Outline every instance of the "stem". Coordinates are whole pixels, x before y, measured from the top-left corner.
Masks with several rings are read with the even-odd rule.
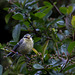
[[[74,31],[73,33],[73,42],[74,40]]]
[[[15,55],[16,53],[18,52],[16,52],[12,50],[10,51],[13,52]],[[19,52],[18,55],[22,56],[22,54],[19,54]]]
[[[33,28],[33,29],[35,33],[36,34],[37,34],[36,29],[33,25],[33,22],[30,22],[28,18],[27,19],[27,20]],[[27,17],[28,17],[26,14],[24,15]]]
[[[55,8],[60,15],[62,15],[62,14],[56,5],[50,0],[48,0]]]
[[[67,65],[67,64],[69,60],[69,58],[67,58],[67,60],[64,66],[60,71],[61,73]]]
[[[57,42],[56,45],[58,55],[59,57],[59,52]]]

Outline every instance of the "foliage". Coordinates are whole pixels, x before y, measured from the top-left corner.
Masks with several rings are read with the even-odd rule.
[[[5,75],[9,75],[7,74],[14,75],[22,74],[24,75],[28,74],[33,75],[63,75],[69,73],[75,73],[75,63],[74,59],[75,55],[75,40],[74,36],[75,30],[75,16],[71,16],[73,11],[73,6],[63,7],[58,8],[60,9],[55,9],[61,14],[56,18],[52,18],[51,16],[53,12],[53,10],[51,10],[55,7],[56,8],[56,3],[53,3],[53,4],[47,1],[43,1],[43,6],[39,6],[39,4],[40,0],[17,0],[19,1],[11,2],[10,2],[12,6],[10,7],[12,8],[4,8],[4,9],[9,11],[9,15],[8,13],[5,18],[6,23],[10,23],[9,22],[10,17],[17,21],[17,23],[13,28],[12,34],[13,40],[8,43],[8,45],[14,46],[19,40],[20,36],[23,31],[24,35],[26,33],[30,33],[33,37],[34,41],[34,45],[33,52],[28,56],[32,59],[29,61],[23,56],[22,55],[19,59],[17,54],[16,56],[15,54],[15,60],[11,59],[7,57],[7,58],[9,61],[9,68],[2,74]],[[3,46],[0,44],[1,45],[0,48],[2,49],[7,51],[6,49],[2,48],[1,47]],[[8,50],[9,51],[10,51],[10,47],[7,46]],[[10,62],[11,60],[11,64]],[[70,19],[71,18],[73,19]],[[11,65],[13,66],[10,66]]]
[[[2,75],[3,67],[4,66],[0,65],[0,75]]]

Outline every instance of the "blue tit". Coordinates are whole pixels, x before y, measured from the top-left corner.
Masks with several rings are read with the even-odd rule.
[[[25,36],[14,46],[13,51],[16,51],[22,54],[22,55],[30,53],[32,51],[33,45],[33,43],[34,45],[33,40],[30,34],[25,34],[27,35],[23,35]],[[14,53],[12,52],[11,52],[6,56],[11,56],[12,57]]]

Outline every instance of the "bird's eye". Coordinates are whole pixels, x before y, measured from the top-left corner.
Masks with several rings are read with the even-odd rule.
[[[27,38],[29,37],[25,37],[23,38]]]

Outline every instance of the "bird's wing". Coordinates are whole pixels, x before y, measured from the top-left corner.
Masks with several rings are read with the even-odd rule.
[[[13,51],[16,51],[18,47],[22,44],[23,40],[22,38],[18,43],[14,46]],[[10,56],[12,57],[14,53],[15,52],[10,52],[7,56],[7,57]]]
[[[18,43],[14,46],[13,51],[16,51],[18,47],[22,44],[23,40],[22,38]]]

